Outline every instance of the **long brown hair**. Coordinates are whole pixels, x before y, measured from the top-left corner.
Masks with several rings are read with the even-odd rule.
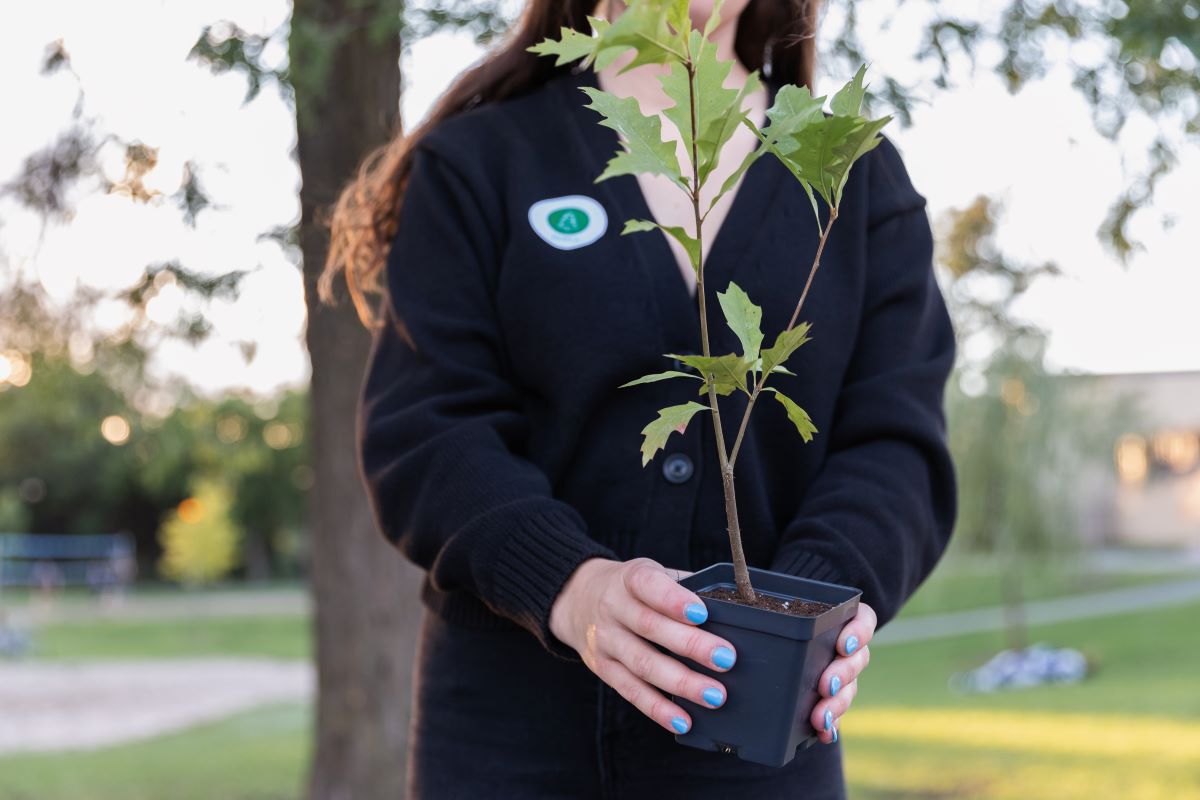
[[[532,91],[571,65],[554,66],[554,59],[526,51],[547,37],[558,39],[563,26],[587,33],[591,29],[586,17],[595,12],[597,0],[529,0],[520,19],[493,51],[475,66],[461,73],[430,109],[421,123],[408,133],[400,132],[390,141],[369,153],[339,196],[330,215],[330,246],[326,263],[317,283],[318,297],[327,304],[334,304],[333,282],[338,272],[344,271],[349,293],[363,324],[374,329],[383,323],[368,306],[366,295],[387,291],[381,275],[395,229],[416,142],[441,121],[481,103],[498,101]],[[748,70],[755,69],[781,83],[804,85],[814,92],[815,39],[821,0],[750,0],[738,19],[735,41],[735,54]]]

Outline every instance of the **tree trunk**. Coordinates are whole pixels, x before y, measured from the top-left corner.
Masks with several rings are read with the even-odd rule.
[[[399,35],[371,38],[369,27],[402,10],[399,3],[382,0],[298,0],[293,8],[290,60],[296,99],[302,214],[300,237],[308,318],[306,340],[312,366],[311,449],[315,479],[310,498],[310,573],[315,602],[315,634],[318,683],[315,746],[309,780],[309,796],[320,800],[403,797],[412,659],[420,607],[417,590],[420,571],[402,559],[375,528],[357,466],[354,447],[356,402],[371,338],[345,297],[334,307],[320,304],[315,285],[327,254],[327,230],[317,224],[363,157],[392,134],[400,111]]]

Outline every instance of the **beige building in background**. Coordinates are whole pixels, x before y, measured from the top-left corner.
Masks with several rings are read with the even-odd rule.
[[[1163,547],[1200,548],[1200,371],[1194,372],[1144,373],[1074,376],[1069,378],[1095,399],[1116,401],[1123,397],[1133,402],[1137,422],[1112,442],[1112,461],[1080,476],[1080,503],[1081,537],[1093,544]]]

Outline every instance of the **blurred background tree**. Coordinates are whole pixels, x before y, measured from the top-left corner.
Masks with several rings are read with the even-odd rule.
[[[950,442],[959,481],[959,511],[953,540],[955,549],[993,555],[999,560],[1003,601],[1006,609],[1008,647],[1021,649],[1028,645],[1025,618],[1026,574],[1031,566],[1053,563],[1061,568],[1076,560],[1083,547],[1076,488],[1084,465],[1103,461],[1120,432],[1130,429],[1133,410],[1125,403],[1098,400],[1080,392],[1045,367],[1046,333],[1019,316],[1019,300],[1038,278],[1060,274],[1054,263],[1018,264],[1004,257],[994,239],[1000,205],[982,195],[965,208],[952,211],[939,220],[938,265],[959,345],[958,362],[947,388],[947,412]]]
[[[158,531],[165,517],[191,496],[187,486],[199,475],[219,475],[232,489],[228,517],[240,533],[236,575],[261,580],[298,575],[304,557],[300,534],[305,523],[304,496],[312,480],[304,434],[307,418],[307,393],[287,392],[264,402],[231,395],[212,400],[195,395],[187,386],[175,387],[170,404],[155,405],[163,386],[155,388],[145,369],[147,352],[135,339],[93,335],[83,324],[82,306],[95,298],[82,297],[65,311],[52,308],[37,283],[15,283],[0,298],[0,355],[10,376],[0,387],[0,530],[64,534],[127,531],[134,537],[142,577],[155,576],[163,551]]]

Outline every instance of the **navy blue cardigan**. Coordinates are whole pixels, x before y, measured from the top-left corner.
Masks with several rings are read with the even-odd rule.
[[[700,353],[698,307],[660,230],[620,235],[625,219],[652,217],[634,175],[593,183],[620,145],[616,132],[600,124],[580,86],[597,86],[594,70],[565,67],[546,84],[523,96],[478,106],[441,122],[419,142],[386,267],[387,323],[376,335],[361,390],[358,424],[359,465],[380,530],[411,561],[427,570],[420,597],[432,611],[468,627],[524,627],[555,657],[578,662],[578,655],[548,631],[549,608],[572,571],[587,557],[652,558],[667,566],[695,571],[730,557],[711,413],[700,415],[644,468],[640,456],[641,429],[665,406],[698,399],[696,381],[679,379],[625,388],[620,383],[673,366],[665,353]],[[774,384],[809,411],[819,433],[805,444],[777,402],[757,403],[735,467],[744,549],[749,565],[856,586],[885,625],[935,566],[948,542],[955,513],[955,478],[945,439],[942,392],[954,358],[954,334],[932,270],[933,241],[924,198],[913,186],[896,147],[887,137],[854,166],[801,320],[812,322],[811,339],[787,363],[797,376],[776,375]],[[791,318],[820,233],[804,189],[772,155],[758,159],[743,179],[704,265],[713,353],[741,351],[713,296],[733,279],[761,307],[767,343]],[[747,398],[739,392],[721,399],[726,442],[732,442]]]

